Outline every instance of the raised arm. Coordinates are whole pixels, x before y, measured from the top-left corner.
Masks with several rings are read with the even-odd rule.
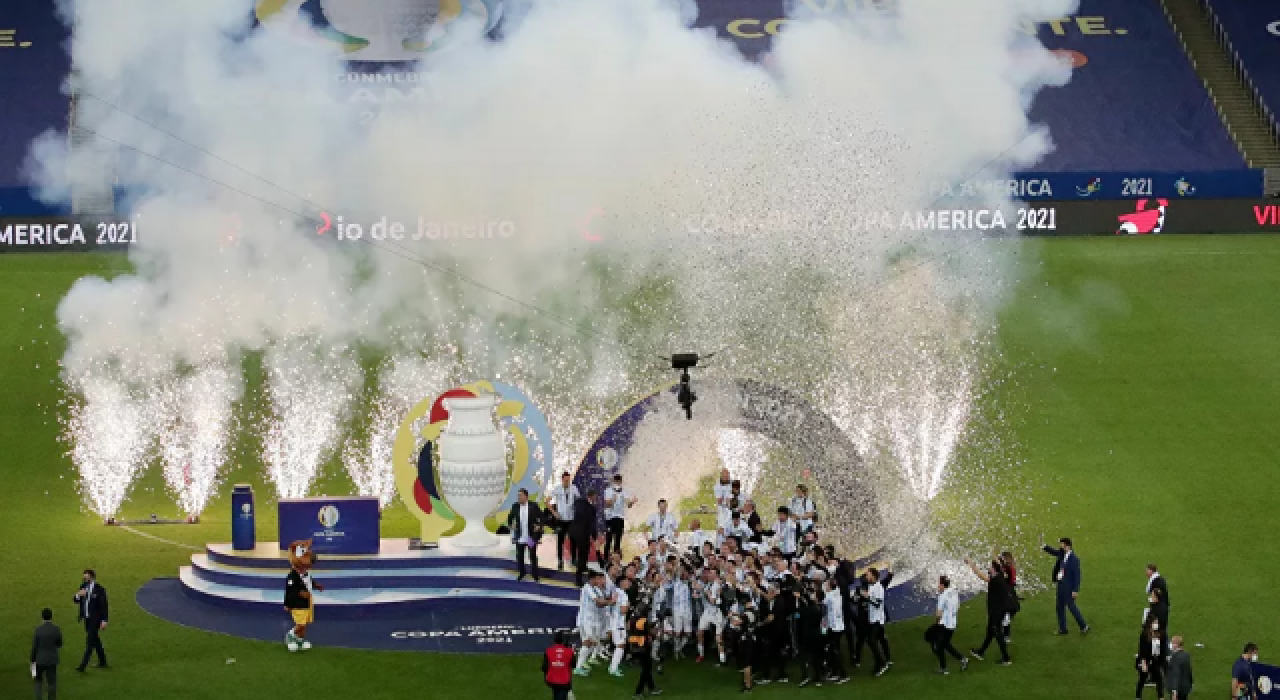
[[[972,560],[966,558],[964,562],[968,565],[972,572],[984,582],[990,582],[990,577],[988,573],[978,568]]]

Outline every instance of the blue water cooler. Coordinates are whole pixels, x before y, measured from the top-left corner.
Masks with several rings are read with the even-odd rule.
[[[234,487],[232,495],[232,544],[234,550],[253,550],[256,545],[254,495],[250,485],[241,484]]]

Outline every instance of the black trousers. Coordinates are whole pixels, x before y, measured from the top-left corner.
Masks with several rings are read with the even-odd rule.
[[[48,700],[55,700],[56,696],[56,679],[57,665],[37,665],[34,683],[35,699],[42,700],[42,686],[47,685],[48,691]]]
[[[79,668],[84,669],[88,664],[92,654],[96,651],[99,665],[103,666],[107,665],[106,655],[100,637],[101,620],[85,619],[86,639],[86,648],[81,662]]]
[[[1157,698],[1164,698],[1163,676],[1164,675],[1162,666],[1148,666],[1149,670],[1145,672],[1139,670],[1136,688],[1136,698],[1142,698],[1144,688],[1147,682],[1153,682],[1156,687],[1156,692]]]
[[[563,566],[565,554],[565,544],[569,539],[569,528],[572,521],[560,520],[555,525],[557,548],[557,563],[559,567]],[[577,560],[573,558],[573,550],[571,546],[570,553],[570,558],[571,564]]]
[[[532,571],[532,576],[535,581],[540,579],[536,544],[532,546],[521,544],[516,545],[518,569],[519,576],[524,577],[526,573],[525,559],[527,554]]]
[[[805,677],[814,682],[819,682],[823,679],[822,675],[825,658],[825,645],[823,639],[819,639],[805,642],[805,656],[807,661],[808,669]]]
[[[1001,653],[1001,660],[1006,661],[1010,660],[1003,632],[1003,614],[989,617],[986,631],[986,635],[982,644],[978,651],[980,655],[984,655],[993,640],[996,642]]]
[[[549,685],[552,692],[552,700],[568,700],[569,694],[571,691],[571,685]]]
[[[779,623],[777,628],[770,634],[761,637],[762,645],[760,652],[761,660],[756,669],[761,677],[770,677],[774,680],[788,676],[789,637],[789,631],[784,623]]]
[[[963,657],[954,647],[952,641],[954,630],[939,626],[937,633],[937,638],[933,645],[933,650],[939,662],[939,668],[944,669],[948,668],[946,658],[948,654],[957,660],[961,660]]]
[[[852,605],[845,604],[843,613],[846,626],[844,632],[851,659],[854,659],[855,648],[857,641],[857,625],[852,622],[855,618],[854,610]]]
[[[576,533],[570,533],[570,546],[575,568],[575,581],[578,586],[582,586],[587,569],[588,555],[590,544],[590,538],[584,534]]]
[[[625,526],[625,521],[621,518],[611,518],[607,520],[607,529],[604,547],[604,565],[607,569],[607,563],[610,557],[611,551],[620,551],[622,537]]]
[[[640,665],[640,676],[634,694],[638,696],[656,689],[652,671],[653,665],[652,654],[650,648],[646,648],[634,656],[638,657]]]
[[[840,655],[840,644],[842,632],[828,632],[824,637],[824,652],[827,668],[830,674],[837,677],[845,677],[847,673]]]
[[[884,623],[870,623],[866,629],[865,641],[869,646],[873,655],[876,671],[891,661],[890,649],[885,632]],[[859,647],[863,642],[863,636],[859,637]]]

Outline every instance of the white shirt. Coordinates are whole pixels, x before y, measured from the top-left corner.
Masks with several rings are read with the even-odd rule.
[[[797,543],[797,528],[795,523],[789,519],[785,522],[779,522],[775,527],[775,535],[776,545],[782,553],[790,555],[796,553]]]
[[[704,530],[698,530],[690,533],[690,546],[696,549],[701,554],[702,545],[709,542],[715,543],[715,535]]]
[[[657,539],[670,538],[674,537],[678,520],[673,514],[669,513],[664,514],[660,513],[654,513],[647,519],[647,524],[651,531],[651,536]]]
[[[563,521],[568,521],[573,519],[575,500],[581,496],[576,486],[571,483],[566,489],[562,484],[555,487],[551,493],[551,500],[557,509],[559,519]]]
[[[97,583],[91,581],[86,588],[81,603],[83,611],[83,616],[87,619],[89,616],[89,600],[96,584]],[[308,590],[310,590],[309,580],[304,579],[304,583],[306,581]]]
[[[789,507],[790,511],[802,528],[810,528],[813,524],[813,520],[805,517],[805,514],[812,511],[816,513],[816,509],[812,500],[806,497],[797,497],[790,498]]]
[[[629,607],[629,598],[625,591],[621,589],[616,589],[617,600],[611,608],[612,615],[611,624],[613,629],[626,629],[626,620]]]
[[[737,536],[747,540],[751,535],[751,531],[744,520],[739,519],[738,525],[734,525],[732,521],[725,528],[725,532],[726,536]]]
[[[938,596],[937,603],[937,612],[940,616],[939,621],[941,625],[950,630],[955,630],[957,626],[957,622],[959,603],[959,596],[957,591],[953,588],[947,588]]]
[[[692,608],[692,599],[690,585],[688,581],[682,580],[677,580],[672,583],[671,596],[672,609],[674,613],[683,614],[691,614]]]
[[[1061,566],[1059,568],[1056,580],[1060,582],[1063,578],[1065,573],[1066,563],[1071,555],[1071,551],[1069,550],[1064,553]]]
[[[844,632],[844,623],[842,603],[838,591],[828,591],[823,601],[825,609],[825,621],[826,627],[829,632]]]
[[[625,518],[627,507],[627,502],[629,495],[625,489],[611,486],[605,489],[605,500],[607,504],[610,498],[614,501],[612,506],[606,506],[606,515],[607,519],[620,518]]]
[[[523,538],[531,538],[529,527],[528,515],[529,509],[529,503],[519,504],[519,516],[520,536]]]
[[[709,584],[704,583],[702,596],[705,603],[709,606],[718,606],[720,599],[721,584],[718,580]]]
[[[601,590],[589,584],[582,588],[580,596],[580,607],[578,619],[579,626],[598,624],[601,616],[601,609],[597,604],[597,599],[603,596]]]
[[[713,495],[715,499],[717,507],[717,527],[724,527],[730,519],[731,513],[729,506],[729,501],[732,495],[732,489],[731,484],[722,484],[718,482],[713,486]]]
[[[868,597],[870,601],[869,610],[869,622],[873,624],[884,624],[886,621],[884,606],[885,591],[881,583],[877,582],[870,586],[868,590]]]

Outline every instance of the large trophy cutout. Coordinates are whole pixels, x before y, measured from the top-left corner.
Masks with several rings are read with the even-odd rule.
[[[552,438],[545,418],[523,391],[499,382],[479,381],[443,392],[414,406],[402,422],[392,450],[397,489],[402,501],[421,523],[421,541],[453,548],[478,549],[501,545],[505,542],[492,533],[505,519],[519,489],[526,489],[535,501],[542,494],[550,474]]]

